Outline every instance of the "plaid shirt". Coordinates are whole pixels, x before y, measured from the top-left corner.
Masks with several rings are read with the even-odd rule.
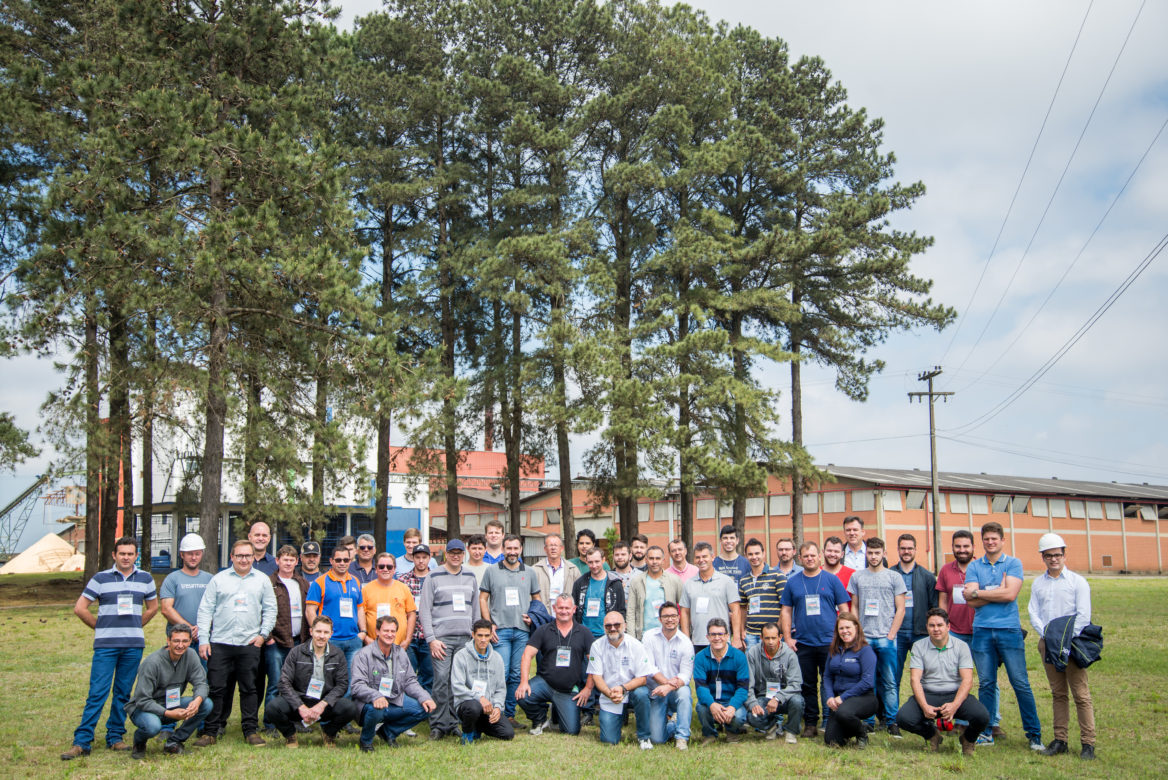
[[[412,563],[408,571],[397,575],[396,579],[408,586],[416,602],[417,602],[425,580],[427,575],[417,576]],[[417,621],[413,638],[419,641],[424,641],[424,634],[420,617]]]

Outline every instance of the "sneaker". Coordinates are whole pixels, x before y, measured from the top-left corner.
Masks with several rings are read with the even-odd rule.
[[[688,739],[679,737],[675,741],[675,745],[677,750],[683,750],[683,751],[688,749]]]
[[[193,743],[195,747],[207,747],[215,745],[217,741],[216,737],[210,734],[205,734],[200,737]]]
[[[798,738],[794,733],[789,731],[784,731],[784,740],[786,744],[793,745],[798,743]]]
[[[1068,747],[1066,742],[1055,738],[1045,749],[1041,749],[1042,755],[1051,756],[1062,754],[1068,752]],[[1032,740],[1032,749],[1034,740]]]
[[[639,746],[641,750],[649,750],[653,749],[653,743],[648,739],[643,739],[639,741]]]
[[[285,743],[285,747],[288,749],[298,749],[298,739],[295,733],[291,736],[286,738]]]
[[[134,740],[130,758],[137,760],[141,760],[145,758],[146,754],[147,742],[141,742]]]
[[[1080,760],[1095,760],[1096,757],[1093,745],[1082,745],[1080,756]]]
[[[412,729],[410,729],[405,732],[404,731],[404,736],[411,737],[416,737],[418,736],[416,732]]]
[[[774,741],[777,737],[780,726],[777,723],[772,725],[766,730],[765,735],[765,739],[769,741]]]
[[[994,743],[994,737],[990,735],[984,733],[979,735],[977,739],[975,744],[979,746],[992,746]]]
[[[107,745],[107,749],[114,751],[128,751],[132,750],[132,746],[123,740],[118,741]]]
[[[470,745],[474,743],[478,735],[474,732],[470,732],[468,733],[463,733],[460,740],[461,744],[466,745]]]
[[[539,736],[543,734],[546,725],[546,721],[542,721],[537,724],[533,725],[531,729],[529,730],[529,734],[533,736]]]
[[[171,740],[166,742],[163,748],[164,753],[172,755],[180,755],[185,753],[185,747],[183,743],[175,740]]]
[[[364,753],[370,753],[374,752],[374,747],[373,743],[369,743],[359,742],[358,746],[360,751]]]
[[[818,728],[814,725],[809,725],[804,728],[801,736],[804,738],[815,738],[818,734]]]
[[[895,723],[889,723],[887,729],[888,735],[895,739],[902,739],[903,737],[899,728],[899,726]]]
[[[253,733],[245,736],[245,743],[252,746],[264,746],[268,743],[257,733]]]
[[[999,725],[995,725],[991,727],[991,735],[996,739],[1006,739],[1006,733]]]
[[[1031,737],[1029,740],[1029,746],[1032,751],[1041,752],[1045,752],[1046,748],[1038,737]],[[1065,751],[1065,742],[1063,746]],[[1052,748],[1054,744],[1052,741]],[[1054,741],[1058,743],[1058,740]],[[1049,755],[1054,755],[1053,753]]]
[[[943,743],[943,734],[939,731],[935,731],[932,737],[929,738],[928,743],[934,752],[939,752]]]
[[[70,749],[60,754],[61,760],[66,761],[72,760],[78,757],[89,756],[92,751],[88,748],[84,748],[74,744]]]

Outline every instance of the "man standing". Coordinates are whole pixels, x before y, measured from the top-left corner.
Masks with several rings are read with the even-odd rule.
[[[795,555],[795,546],[792,539],[787,538],[779,540],[776,544],[777,565],[774,568],[777,572],[788,578],[796,572]]]
[[[1078,636],[1091,621],[1091,602],[1090,587],[1085,579],[1065,567],[1066,543],[1058,534],[1047,533],[1039,541],[1039,550],[1047,570],[1033,582],[1028,608],[1029,619],[1038,636],[1039,651],[1052,692],[1054,739],[1043,752],[1048,757],[1068,752],[1069,724],[1068,686],[1075,702],[1081,742],[1080,759],[1094,760],[1095,730],[1093,706],[1086,670],[1078,666],[1073,657],[1068,658],[1048,647],[1045,639],[1052,622],[1059,621],[1068,625],[1060,634],[1067,637],[1066,648],[1070,646],[1070,638]]]
[[[189,625],[180,622],[167,627],[167,646],[156,651],[146,658],[139,669],[134,694],[126,705],[126,712],[137,729],[134,738],[132,758],[144,759],[148,741],[162,731],[164,725],[171,725],[183,720],[183,725],[168,735],[163,751],[169,754],[183,754],[185,743],[212,710],[205,673],[197,653],[191,648],[192,630]],[[188,683],[192,688],[190,696],[182,696]]]
[[[1017,603],[1017,598],[1023,582],[1022,561],[1003,552],[1004,530],[1000,524],[991,521],[981,527],[981,538],[985,556],[972,561],[967,568],[963,594],[966,602],[975,609],[972,651],[979,678],[979,699],[989,712],[996,712],[998,704],[997,668],[1004,664],[1018,703],[1024,730],[1032,750],[1044,750],[1035,700],[1027,676],[1024,642]],[[984,737],[993,739],[988,732]]]
[[[801,694],[802,680],[797,656],[793,650],[782,642],[779,626],[771,621],[762,628],[761,641],[748,649],[746,655],[750,676],[748,693],[745,703],[748,723],[753,727],[764,731],[768,741],[777,737],[781,725],[785,726],[785,742],[796,745],[805,703]]]
[[[305,602],[309,587],[307,581],[295,574],[297,559],[296,549],[290,545],[284,545],[277,552],[277,572],[270,577],[277,603],[276,620],[271,635],[263,649],[263,663],[266,669],[267,687],[264,699],[265,707],[263,722],[266,730],[271,729],[273,737],[276,728],[269,716],[269,706],[278,695],[279,680],[284,661],[293,647],[307,640],[309,634],[308,622],[305,618]]]
[[[294,723],[300,722],[308,726],[320,722],[324,747],[335,747],[336,734],[358,716],[358,706],[345,695],[349,687],[349,666],[343,651],[329,640],[332,633],[332,621],[327,615],[316,616],[311,625],[311,641],[296,646],[289,652],[282,669],[280,679],[280,696],[272,701],[268,715],[286,741],[286,748],[298,748],[298,742]]]
[[[376,542],[371,534],[361,534],[356,541],[356,559],[350,562],[349,571],[358,581],[362,586],[376,579],[377,575],[374,566],[374,558],[376,550]]]
[[[537,576],[521,561],[522,541],[517,535],[505,535],[503,542],[504,559],[487,570],[480,585],[479,610],[483,619],[493,621],[492,640],[495,651],[503,658],[506,677],[506,695],[504,703],[504,716],[514,723],[516,702],[515,693],[526,667],[520,665],[529,638],[531,621],[527,614],[532,600],[539,600],[540,588]]]
[[[698,571],[697,567],[687,561],[688,550],[685,542],[679,538],[675,538],[667,544],[671,563],[668,570],[684,582],[697,575]]]
[[[502,657],[490,648],[492,626],[489,620],[479,619],[474,622],[472,638],[454,654],[450,675],[450,685],[456,710],[461,727],[463,744],[472,744],[481,733],[502,740],[511,740],[514,736],[513,724],[501,715],[505,691],[505,673]],[[469,571],[465,576],[473,578]]]
[[[206,733],[195,742],[198,747],[214,745],[218,736],[225,728],[224,706],[229,680],[233,678],[238,682],[242,731],[248,745],[259,746],[266,744],[258,732],[258,692],[255,686],[256,670],[261,660],[261,650],[274,628],[277,610],[276,598],[270,579],[252,567],[254,548],[249,540],[238,540],[232,547],[232,566],[214,575],[205,592],[198,614],[200,644],[199,655],[208,662],[209,690],[213,709],[206,721]]]
[[[418,600],[418,610],[424,638],[428,645],[433,664],[433,685],[431,689],[437,706],[430,721],[430,740],[436,740],[456,732],[458,725],[455,697],[452,688],[452,665],[455,654],[472,639],[473,627],[480,619],[479,587],[475,576],[461,567],[466,548],[459,539],[447,542],[444,566],[425,578]],[[501,678],[498,705],[502,707],[505,684]],[[488,622],[484,647],[489,653],[490,627]],[[501,657],[497,662],[502,666]]]
[[[733,579],[715,570],[713,563],[713,547],[708,543],[702,542],[695,545],[694,556],[698,571],[697,576],[685,581],[680,602],[681,612],[681,630],[690,636],[695,648],[695,653],[700,653],[707,643],[706,626],[711,619],[720,618],[728,625],[742,626],[738,588]],[[740,635],[734,634],[733,645],[740,648],[743,643]]]
[[[426,547],[427,563],[427,569],[434,572],[439,566],[434,560],[428,547],[422,543],[420,530],[416,528],[410,528],[405,531],[403,535],[403,544],[405,548],[405,556],[412,564],[413,560],[413,552],[419,546]]]
[[[553,706],[562,733],[577,735],[580,731],[580,710],[588,704],[594,689],[589,678],[585,684],[587,660],[594,638],[588,630],[574,620],[575,605],[569,594],[561,593],[553,601],[554,621],[541,626],[532,633],[523,654],[520,669],[528,670],[532,660],[536,661],[536,676],[530,679],[523,675],[516,690],[515,696],[532,724],[530,735],[537,736],[542,734],[548,722],[548,705]]]
[[[403,631],[394,615],[386,614],[375,618],[376,640],[364,648],[354,657],[351,687],[353,701],[361,708],[360,721],[362,729],[359,744],[361,752],[373,752],[373,734],[378,733],[389,746],[396,746],[396,738],[427,718],[437,708],[433,698],[419,683],[411,667],[409,659],[398,638]],[[383,558],[378,556],[379,565]]]
[[[650,706],[646,679],[656,672],[648,653],[641,643],[626,634],[624,616],[616,610],[605,614],[603,621],[604,636],[595,640],[591,648],[588,667],[591,683],[600,694],[599,736],[601,743],[618,744],[620,740],[623,715],[626,704],[631,702],[636,718],[636,734],[641,750],[651,749],[650,728]]]
[[[844,534],[847,541],[847,545],[844,551],[843,564],[848,567],[857,571],[867,567],[866,552],[866,545],[864,539],[864,520],[857,516],[850,516],[845,518],[843,525]]]
[[[631,561],[632,568],[639,572],[643,572],[647,569],[646,557],[649,546],[648,536],[638,533],[632,537],[630,541]]]
[[[939,750],[944,736],[935,728],[938,720],[951,723],[956,718],[969,723],[959,740],[964,755],[973,755],[977,736],[989,724],[989,714],[977,698],[970,696],[974,664],[967,644],[949,633],[949,617],[943,609],[931,608],[926,616],[928,636],[913,645],[910,666],[912,695],[898,711],[898,723],[904,730],[920,735],[930,743],[934,750]]]
[[[736,627],[738,634],[744,637],[745,647],[749,648],[760,643],[763,625],[781,621],[781,596],[786,584],[787,577],[766,567],[765,548],[759,540],[752,538],[746,544],[746,558],[750,566],[749,573],[741,578],[738,583],[740,609],[738,618],[745,621],[745,626],[740,625]]]
[[[623,586],[617,577],[604,569],[604,557],[600,548],[591,548],[586,555],[588,576],[577,578],[573,584],[573,600],[576,605],[576,619],[589,629],[594,637],[601,637],[606,633],[603,627],[604,617],[608,612],[615,611],[624,614],[626,610]]]
[[[416,601],[409,587],[394,578],[396,570],[396,559],[392,553],[384,552],[377,555],[375,559],[376,580],[363,586],[362,597],[364,605],[366,630],[363,640],[367,646],[376,642],[380,634],[380,629],[369,630],[377,625],[378,618],[392,615],[397,633],[394,640],[408,656],[408,651],[417,621]]]
[[[310,583],[306,605],[306,614],[310,625],[314,625],[317,615],[325,615],[331,619],[331,644],[339,648],[344,654],[347,666],[351,666],[353,655],[364,646],[363,637],[366,629],[361,583],[349,572],[350,556],[346,548],[338,547],[332,552],[332,569]]]
[[[906,585],[905,602],[905,615],[896,639],[897,664],[895,689],[899,691],[905,659],[913,644],[927,636],[927,615],[929,610],[937,606],[936,578],[933,573],[915,563],[916,541],[912,534],[905,533],[898,536],[898,563],[890,570],[901,575]]]
[[[801,691],[804,701],[804,724],[803,737],[812,738],[818,735],[817,724],[820,712],[820,681],[824,672],[834,632],[837,613],[849,603],[850,597],[837,577],[823,571],[820,567],[820,550],[814,542],[805,542],[799,549],[803,570],[789,578],[781,598],[782,610],[782,629],[785,642],[798,656],[802,681]]]
[[[612,547],[613,564],[612,572],[621,582],[624,588],[626,601],[628,601],[631,582],[636,573],[631,564],[631,552],[628,543],[621,541],[616,541]]]
[[[181,569],[173,571],[164,579],[159,591],[162,614],[170,626],[182,623],[192,627],[193,635],[189,638],[197,643],[197,628],[193,628],[197,620],[198,608],[206,588],[211,579],[212,575],[200,568],[206,545],[198,534],[186,534],[180,542],[179,553],[182,563]]]
[[[545,559],[539,562],[533,567],[539,580],[541,592],[551,604],[561,594],[571,595],[573,591],[572,587],[580,572],[562,557],[564,548],[563,540],[560,535],[553,533],[545,536],[544,543]]]
[[[469,535],[465,542],[468,560],[464,564],[464,569],[474,574],[481,585],[483,575],[489,566],[483,559],[486,552],[486,540],[482,534]]]
[[[703,735],[703,745],[716,742],[719,727],[723,727],[728,742],[738,742],[746,721],[746,711],[744,707],[749,687],[749,670],[745,653],[728,645],[729,629],[724,619],[716,617],[709,620],[707,627],[708,646],[696,654],[694,665],[694,676],[698,702],[696,709]]]
[[[297,571],[306,581],[311,581],[321,575],[319,567],[321,553],[321,549],[318,542],[311,540],[307,540],[302,544],[300,552],[300,564]]]
[[[274,556],[268,551],[271,540],[271,533],[270,528],[264,521],[257,521],[250,526],[248,533],[248,541],[252,544],[254,557],[253,567],[264,575],[269,576],[277,570],[277,563]]]
[[[647,569],[643,575],[635,577],[630,589],[627,616],[629,631],[635,638],[642,639],[647,631],[660,627],[659,611],[663,604],[669,602],[676,604],[681,598],[683,583],[677,576],[663,568],[665,559],[664,552],[659,546],[654,545],[648,549],[646,556]]]
[[[487,565],[493,565],[501,562],[505,555],[503,548],[504,530],[503,523],[496,519],[492,519],[486,523],[484,536],[486,544],[483,560]]]
[[[569,562],[575,565],[579,575],[586,575],[589,569],[586,559],[588,552],[596,547],[596,536],[590,529],[581,529],[576,535],[577,557],[570,559]],[[606,561],[603,567],[606,571],[609,567]]]
[[[855,569],[843,564],[843,559],[845,546],[843,540],[835,536],[827,538],[824,542],[822,552],[824,570],[836,576],[846,590]],[[866,568],[866,565],[859,568]]]
[[[80,724],[75,731],[71,748],[60,755],[63,761],[90,755],[95,730],[106,700],[112,694],[110,713],[106,725],[106,744],[110,750],[127,750],[131,747],[123,740],[125,733],[125,705],[130,695],[145,645],[143,628],[158,611],[158,600],[153,578],[135,566],[139,545],[134,537],[121,537],[114,543],[114,566],[93,576],[74,605],[74,615],[95,632],[88,693]],[[99,603],[96,617],[89,609],[94,602]]]
[[[719,536],[722,553],[714,559],[713,564],[715,570],[730,577],[737,586],[738,581],[750,571],[750,566],[745,558],[737,553],[736,549],[739,539],[737,532],[733,525],[726,525],[721,528]]]
[[[680,608],[673,601],[667,601],[658,608],[659,627],[645,631],[643,643],[656,670],[651,679],[650,714],[650,727],[651,741],[656,745],[674,738],[677,749],[686,751],[691,732],[692,706],[690,683],[693,673],[695,652],[692,643],[680,629]]]
[[[422,616],[420,612],[420,597],[425,581],[430,573],[432,560],[428,546],[415,543],[412,547],[412,554],[405,555],[408,565],[403,572],[397,573],[397,579],[407,587],[414,599],[415,605],[419,606],[419,615],[414,627],[413,638],[407,650],[414,670],[422,687],[428,690],[433,690],[433,659],[422,626]],[[460,540],[451,540],[446,547],[447,558],[458,549],[460,557],[465,555],[465,547]]]
[[[878,711],[891,737],[901,737],[896,721],[899,694],[896,677],[896,638],[905,617],[906,587],[903,576],[884,567],[884,541],[876,536],[866,541],[867,568],[854,573],[850,580],[848,591],[860,617],[861,627],[868,643],[872,646],[877,658],[875,689],[880,707]]]

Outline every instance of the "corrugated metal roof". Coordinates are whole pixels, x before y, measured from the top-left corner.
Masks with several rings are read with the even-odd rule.
[[[1135,501],[1168,500],[1168,486],[1111,482],[1098,482],[1052,478],[1022,477],[1003,475],[977,474],[940,471],[937,476],[941,489],[1010,494],[1085,496]],[[828,466],[825,470],[838,477],[888,486],[929,488],[931,484],[930,472],[921,470]]]

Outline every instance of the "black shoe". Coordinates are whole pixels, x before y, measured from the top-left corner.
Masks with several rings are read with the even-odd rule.
[[[133,746],[131,753],[131,758],[137,760],[145,759],[147,742],[135,740]]]
[[[354,723],[350,723],[345,726],[344,732],[350,734],[361,734],[361,729],[357,727]]]
[[[274,725],[268,725],[263,728],[263,737],[274,740],[282,736]]]
[[[890,737],[897,739],[903,739],[902,735],[898,725],[895,723],[890,723],[887,728],[887,731]]]
[[[581,728],[593,725],[594,719],[593,713],[589,712],[585,712],[581,717],[580,724]]]
[[[437,741],[442,739],[445,735],[439,730],[435,729],[431,729],[429,733],[429,741]]]
[[[359,748],[361,752],[366,753],[370,753],[374,752],[374,747],[373,743],[369,743],[359,742]]]
[[[165,753],[173,755],[182,755],[185,751],[185,745],[181,742],[171,740],[165,743],[163,750]]]
[[[1095,760],[1095,753],[1093,745],[1083,745],[1080,755],[1080,759],[1085,760]]]
[[[869,743],[869,739],[867,735],[857,737],[856,741],[856,745],[857,749],[863,750],[867,749]]]
[[[1069,752],[1068,749],[1067,743],[1061,740],[1055,739],[1043,750],[1040,752],[1046,756],[1052,756]]]

